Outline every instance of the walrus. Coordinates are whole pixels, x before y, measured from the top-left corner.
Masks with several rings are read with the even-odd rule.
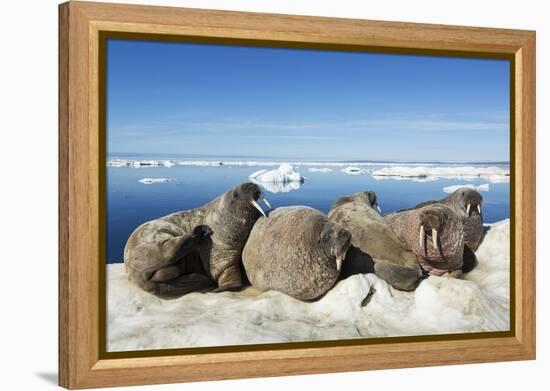
[[[436,203],[446,205],[452,209],[463,218],[464,228],[464,240],[465,244],[472,252],[478,249],[483,233],[483,225],[482,210],[481,206],[484,199],[479,192],[473,189],[467,188],[460,188],[448,196],[440,200],[423,202],[414,207],[417,208]]]
[[[416,288],[423,274],[415,255],[396,234],[380,214],[374,210],[375,206],[380,212],[380,206],[375,191],[366,191],[339,198],[333,204],[328,215],[328,219],[340,225],[350,232],[352,236],[350,248],[346,254],[342,274],[343,278],[353,274],[374,273],[397,289],[410,291]]]
[[[270,207],[258,186],[251,183],[245,183],[236,186],[203,206],[189,210],[177,212],[142,224],[130,236],[124,249],[124,262],[129,280],[148,292],[163,298],[179,297],[190,292],[212,287],[216,291],[232,290],[242,286],[240,263],[242,249],[254,224],[262,216],[267,216],[256,200],[261,199]]]
[[[316,209],[304,206],[279,207],[269,213],[269,219],[261,219],[257,221],[251,232],[242,254],[243,264],[247,276],[253,287],[263,291],[276,290],[303,301],[313,300],[325,294],[339,278],[342,263],[351,241],[351,234],[339,225],[329,221],[325,215]]]
[[[464,251],[464,227],[462,218],[448,206],[441,204],[430,204],[423,207],[390,213],[384,217],[399,238],[401,238],[416,256],[422,270],[428,274],[439,276],[443,275],[458,276],[462,272]]]

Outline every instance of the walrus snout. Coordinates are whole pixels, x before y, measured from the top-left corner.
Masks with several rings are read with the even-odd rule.
[[[483,200],[483,198],[479,192],[475,190],[471,189],[459,189],[460,194],[459,195],[461,199],[461,205],[465,212],[468,217],[470,217],[472,213],[476,213],[481,216],[482,212],[481,207]]]
[[[260,187],[256,184],[248,182],[237,186],[233,193],[234,197],[237,198],[249,201],[264,217],[268,216],[257,201],[258,200],[262,200],[265,205],[270,209],[272,208],[270,203],[265,197],[262,192]]]
[[[381,215],[382,212],[379,201],[378,202],[377,194],[373,191],[367,191],[365,193],[369,201],[371,207],[375,207]]]
[[[351,244],[352,235],[349,231],[338,225],[329,222],[325,226],[321,234],[321,240],[326,254],[335,259],[337,271],[341,270],[342,263]]]
[[[422,210],[419,216],[420,222],[419,243],[421,248],[424,248],[426,237],[431,235],[434,248],[438,248],[438,235],[441,228],[445,223],[447,216],[444,211],[436,207],[431,206],[423,210]]]
[[[193,235],[197,236],[198,237],[206,237],[212,235],[213,231],[212,230],[209,226],[205,225],[197,225],[193,230]]]

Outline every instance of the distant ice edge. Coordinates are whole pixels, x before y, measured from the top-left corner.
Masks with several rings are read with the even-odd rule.
[[[494,166],[488,167],[482,166],[478,167],[470,166],[466,166],[432,167],[423,165],[414,167],[404,166],[392,166],[379,169],[372,172],[372,177],[379,180],[386,179],[428,181],[442,179],[484,179],[492,183],[509,183],[509,170]]]
[[[510,330],[509,315],[509,219],[497,223],[487,225],[487,233],[477,253],[479,265],[462,279],[454,279],[432,276],[423,281],[414,293],[397,291],[373,274],[356,275],[341,281],[320,300],[310,303],[302,302],[275,291],[261,293],[250,287],[240,292],[208,293],[193,293],[174,300],[161,300],[140,290],[127,281],[123,264],[111,264],[107,266],[107,351],[121,351],[305,341],[416,335],[425,335]],[[370,293],[368,304],[361,305]]]

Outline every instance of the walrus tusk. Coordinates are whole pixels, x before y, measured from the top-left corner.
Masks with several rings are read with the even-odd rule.
[[[467,204],[467,208],[466,213],[469,217],[470,212],[471,204]]]
[[[438,249],[437,241],[438,231],[434,228],[432,228],[432,236],[433,244],[434,248]]]
[[[336,267],[339,272],[341,269],[343,258],[345,254],[343,255],[337,256],[336,259]]]
[[[424,227],[422,224],[420,230],[419,239],[420,247],[423,248],[424,244],[424,235],[425,237]]]
[[[251,199],[250,201],[253,206],[265,217],[267,218],[267,216],[266,214],[261,207],[255,200]]]
[[[381,214],[382,212],[381,208],[379,204],[376,204],[376,207],[379,213]]]
[[[268,201],[263,194],[260,194],[259,198],[265,203],[267,207],[271,209],[272,207]]]
[[[477,208],[478,212],[481,216],[481,207],[478,203]]]

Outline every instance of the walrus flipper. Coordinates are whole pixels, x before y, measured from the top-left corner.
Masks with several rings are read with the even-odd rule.
[[[197,273],[193,273],[189,274],[185,274],[167,281],[157,283],[155,292],[156,296],[167,299],[180,297],[186,294],[207,288],[213,285],[213,281],[206,275]]]
[[[478,264],[477,258],[475,254],[468,246],[464,246],[463,264],[462,269],[461,269],[463,273],[467,273],[473,270]]]
[[[190,234],[173,237],[162,244],[162,253],[165,258],[170,259],[180,259],[191,252],[197,250],[199,246],[203,244],[206,238],[212,234],[212,230],[206,225],[198,225]]]
[[[224,270],[220,275],[217,280],[219,286],[213,292],[219,292],[235,290],[240,288],[243,286],[241,269],[239,264],[233,264]]]
[[[402,265],[394,262],[381,259],[376,259],[374,263],[374,271],[377,276],[387,282],[394,288],[399,290],[410,291],[415,290],[421,280],[422,275],[422,271],[418,264],[412,265]]]

